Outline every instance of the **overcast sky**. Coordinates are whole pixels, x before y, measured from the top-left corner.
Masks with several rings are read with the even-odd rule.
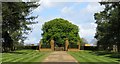
[[[42,31],[41,29],[43,24],[48,21],[56,18],[62,18],[71,22],[74,24],[77,24],[75,25],[79,26],[79,33],[80,37],[85,38],[89,43],[93,38],[94,40],[94,36],[96,31],[96,27],[97,25],[95,23],[94,17],[94,13],[102,11],[104,8],[104,6],[102,6],[97,2],[63,2],[65,1],[61,2],[63,1],[59,2],[55,2],[48,0],[44,0],[39,2],[41,5],[33,11],[32,15],[38,15],[38,18],[34,21],[38,21],[38,24],[33,25],[32,28],[33,26],[33,31],[26,37],[29,37],[25,40],[25,44],[34,44],[39,43],[39,42],[42,37],[41,35]]]

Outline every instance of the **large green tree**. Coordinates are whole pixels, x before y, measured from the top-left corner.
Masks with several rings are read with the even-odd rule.
[[[26,37],[25,38],[25,34],[26,34],[30,33],[28,32],[31,31],[31,27],[29,25],[37,23],[38,22],[33,22],[34,19],[38,17],[36,16],[30,16],[30,15],[35,8],[39,6],[39,4],[35,2],[2,2],[2,21],[3,19],[2,24],[2,31],[3,45],[2,43],[3,47],[3,50],[6,51],[10,51],[14,47],[20,43],[23,43]]]
[[[43,38],[43,42],[45,43],[49,43],[49,42],[51,39],[52,37],[55,41],[57,45],[58,44],[59,47],[59,44],[64,44],[66,38],[68,38],[70,43],[71,43],[75,44],[73,43],[78,44],[76,43],[80,40],[79,33],[78,35],[79,30],[78,26],[75,25],[71,23],[67,20],[65,20],[61,18],[58,18],[51,20],[47,22],[45,22],[45,23],[42,27],[43,35],[42,33]]]
[[[113,45],[116,45],[117,50],[119,53],[120,49],[120,27],[119,29],[120,25],[120,19],[119,21],[120,17],[120,2],[100,2],[100,4],[105,6],[105,9],[102,11],[98,13],[95,13],[95,18],[97,25],[97,32],[95,36],[95,37],[98,41],[98,45],[100,48],[100,46],[104,49],[108,49],[113,47]]]

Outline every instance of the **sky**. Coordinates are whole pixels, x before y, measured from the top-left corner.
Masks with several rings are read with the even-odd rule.
[[[32,28],[32,32],[28,35],[27,36],[28,38],[24,41],[26,45],[27,44],[35,44],[39,43],[40,39],[42,38],[41,33],[42,35],[42,29],[41,31],[42,26],[44,23],[49,21],[50,20],[57,18],[62,18],[69,21],[74,24],[78,26],[79,28],[79,34],[81,38],[85,38],[88,42],[89,43],[93,40],[96,32],[96,29],[97,25],[95,24],[94,13],[96,13],[102,11],[104,8],[104,6],[101,6],[98,2],[94,2],[94,0],[93,1],[91,0],[91,2],[86,1],[84,2],[80,1],[82,2],[74,1],[58,1],[42,0],[44,1],[39,1],[40,5],[40,6],[33,10],[33,14],[32,12],[31,16],[37,16],[38,14],[38,18],[37,18],[33,21],[38,21],[38,23],[31,26]]]

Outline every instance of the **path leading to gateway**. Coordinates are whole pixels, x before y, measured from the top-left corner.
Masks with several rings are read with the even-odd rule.
[[[54,64],[52,63],[57,64],[78,64],[77,61],[78,60],[76,60],[70,55],[65,51],[55,51],[53,52],[47,57],[43,60],[43,64],[46,63],[47,63],[50,64],[48,63]]]

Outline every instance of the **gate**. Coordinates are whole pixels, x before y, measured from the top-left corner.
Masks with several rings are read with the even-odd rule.
[[[51,39],[51,41],[50,41],[50,46],[49,45],[47,47],[45,46],[45,48],[46,50],[50,50],[50,51],[70,51],[70,50],[80,50],[80,42],[78,42],[77,44],[69,44],[69,42],[68,39],[66,38],[66,40],[64,44],[59,44],[59,43],[58,44],[55,43],[53,39]],[[39,46],[39,51],[41,51],[43,49],[44,50],[43,48],[44,48],[44,46],[42,46],[41,42]],[[56,46],[56,45],[58,45]],[[48,48],[47,48],[48,47]]]

